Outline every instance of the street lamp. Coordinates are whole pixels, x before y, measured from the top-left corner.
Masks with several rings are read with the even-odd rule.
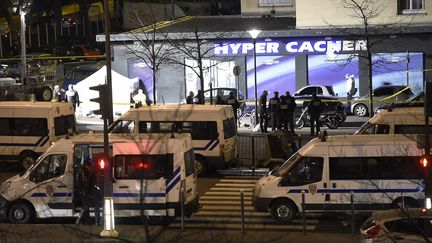
[[[253,29],[248,31],[253,41],[253,48],[254,66],[254,84],[255,102],[255,125],[257,124],[258,120],[258,114],[257,89],[257,81],[256,62],[256,39],[261,32],[262,31],[257,29]]]

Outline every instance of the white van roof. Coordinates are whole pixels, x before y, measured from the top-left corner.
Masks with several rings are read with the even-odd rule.
[[[394,122],[393,120],[395,117],[402,118],[409,116],[411,117],[413,116],[423,118],[424,116],[424,108],[422,107],[408,107],[404,108],[398,108],[391,111],[385,110],[375,115],[371,118],[370,118],[368,122],[374,124],[380,123],[383,122]]]
[[[189,133],[179,134],[173,134],[174,136],[170,134],[162,134],[150,133],[146,134],[133,135],[129,134],[109,134],[109,143],[128,143],[132,142],[137,143],[149,143],[150,140],[153,144],[165,142],[170,151],[171,150],[175,151],[185,149],[187,150],[192,149],[191,137]],[[47,152],[66,152],[72,147],[76,144],[103,144],[103,134],[80,134],[69,138],[64,138],[56,142],[48,148]]]
[[[344,135],[328,136],[324,142],[319,138],[315,138],[298,150],[301,155],[310,154],[319,154],[324,155],[330,152],[339,153],[349,156],[349,154],[366,156],[367,155],[371,156],[375,155],[385,154],[397,156],[400,155],[410,153],[414,150],[416,152],[421,149],[417,148],[417,143],[415,139],[408,137],[402,134],[377,134],[372,136],[367,134],[363,135]],[[381,145],[388,145],[387,149],[382,149]]]
[[[72,110],[72,105],[71,103],[63,102],[42,102],[22,101],[4,101],[0,102],[0,108],[5,108],[26,109],[49,109],[57,107],[70,107]]]
[[[170,105],[165,105],[145,106],[137,108],[133,108],[123,115],[122,115],[121,119],[136,119],[136,113],[144,114],[148,114],[148,117],[152,120],[161,119],[162,117],[167,118],[174,121],[174,116],[179,115],[184,119],[186,115],[188,119],[195,120],[195,116],[198,115],[201,119],[204,118],[213,119],[204,114],[216,114],[214,113],[224,114],[225,117],[233,117],[233,111],[231,105],[207,105],[185,104],[172,104]],[[170,117],[166,117],[167,114]]]

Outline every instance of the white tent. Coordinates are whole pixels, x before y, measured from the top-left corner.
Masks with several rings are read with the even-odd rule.
[[[106,74],[106,66],[104,66],[93,74],[85,79],[74,85],[74,89],[78,92],[80,101],[81,103],[79,108],[77,108],[77,115],[81,115],[85,116],[93,110],[97,110],[100,106],[94,102],[90,102],[90,99],[99,97],[98,91],[91,90],[88,88],[102,84],[105,84]],[[121,114],[123,114],[130,109],[130,95],[138,86],[138,78],[130,79],[112,70],[111,71],[112,78],[113,108],[113,112],[114,116]]]

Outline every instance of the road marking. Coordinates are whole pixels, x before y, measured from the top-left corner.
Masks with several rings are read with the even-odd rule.
[[[239,202],[240,198],[240,194],[239,193],[235,196],[202,196],[200,198],[200,202],[201,204],[201,200],[238,200]],[[244,196],[245,201],[251,201],[252,199],[252,197],[250,196]]]
[[[241,206],[228,205],[230,206],[217,206],[207,205],[203,205],[201,209],[202,210],[208,209],[211,210],[226,210],[231,211],[235,210],[240,211]],[[245,212],[246,210],[250,211],[254,211],[254,208],[251,206],[245,206],[244,208]]]
[[[200,200],[199,203],[203,205],[239,205],[241,204],[240,200],[232,201],[214,201]],[[244,205],[252,205],[252,201],[244,201]]]
[[[209,191],[204,194],[206,195],[236,195],[240,196],[240,191],[236,192],[232,192],[218,191]],[[250,191],[246,192],[244,192],[244,195],[247,196],[252,196],[252,192]]]
[[[262,230],[302,230],[304,226],[300,225],[276,225],[254,224],[245,224],[245,229]],[[189,223],[184,226],[187,228],[208,228],[229,229],[229,228],[236,229],[240,229],[241,226],[240,223],[236,224],[227,223],[214,223],[212,222],[207,224],[205,223],[196,223],[194,222],[193,224]],[[306,225],[306,230],[314,230],[316,229],[316,225]],[[177,228],[182,226],[180,223],[175,222],[175,223],[170,224],[169,227],[173,227]]]
[[[234,188],[218,187],[214,187],[209,190],[214,191],[236,191],[240,192],[241,190],[245,191],[252,192],[253,188]]]
[[[244,184],[248,183],[252,183],[254,184],[259,180],[248,180],[232,179],[222,179],[218,182],[225,183],[246,183]]]
[[[219,187],[253,187],[251,188],[255,187],[255,184],[247,184],[231,183],[218,183],[214,186]]]

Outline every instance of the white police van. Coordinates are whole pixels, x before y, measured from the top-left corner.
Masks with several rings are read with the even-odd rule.
[[[376,114],[361,126],[354,134],[424,134],[425,130],[425,122],[424,107],[408,107],[406,108],[399,108],[391,110],[385,110],[381,112]]]
[[[253,191],[253,204],[256,211],[269,212],[276,221],[288,223],[302,210],[302,191],[305,196],[305,212],[349,212],[351,208],[351,194],[352,192],[356,211],[366,211],[383,209],[398,205],[402,200],[406,206],[421,206],[424,199],[424,186],[422,182],[424,175],[424,171],[419,164],[423,151],[417,147],[417,142],[402,135],[377,135],[372,138],[368,135],[351,135],[347,136],[328,136],[324,142],[317,138],[313,139],[292,156],[279,168],[268,173],[257,182]]]
[[[150,134],[141,136],[121,135],[110,136],[110,150],[112,154],[113,188],[114,213],[116,217],[140,216],[143,208],[144,215],[150,217],[174,217],[180,214],[180,205],[184,203],[185,215],[189,215],[198,210],[197,179],[194,164],[194,155],[189,134]],[[103,135],[84,134],[75,136],[69,139],[62,139],[50,147],[38,160],[36,164],[25,172],[9,179],[0,186],[0,198],[1,214],[9,218],[12,223],[29,223],[35,218],[64,217],[78,217],[82,204],[79,193],[82,188],[78,188],[78,168],[88,159],[92,159],[103,151]],[[184,197],[180,197],[183,192]],[[184,199],[181,203],[180,198]]]
[[[198,175],[203,175],[212,169],[222,169],[231,165],[237,159],[236,138],[237,137],[236,124],[232,107],[229,105],[195,105],[183,104],[181,105],[169,105],[147,106],[137,108],[133,108],[123,115],[110,126],[111,133],[127,133],[131,134],[152,133],[170,133],[173,131],[180,133],[187,133],[191,134],[195,156]]]
[[[46,151],[49,146],[55,141],[68,135],[76,133],[76,123],[74,111],[71,104],[63,102],[40,102],[18,101],[8,101],[6,102],[0,102],[0,159],[7,160],[18,160],[22,168],[26,169],[34,164],[39,155]]]

